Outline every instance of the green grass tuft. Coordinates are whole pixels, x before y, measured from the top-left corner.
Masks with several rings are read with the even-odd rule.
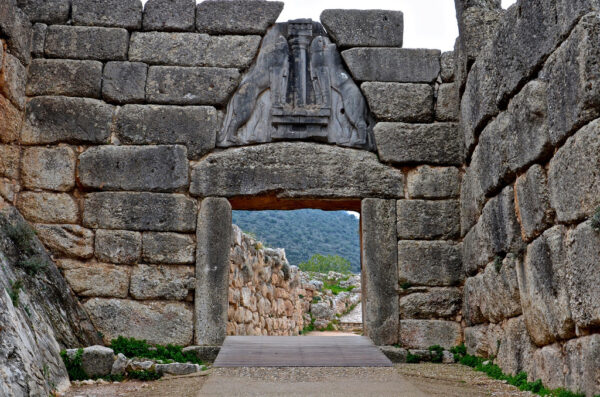
[[[120,336],[117,338],[112,340],[110,346],[113,350],[115,354],[121,353],[128,357],[136,357],[167,361],[170,360],[183,363],[189,362],[202,365],[204,363],[192,352],[182,353],[183,347],[169,344],[165,346],[160,345],[152,346],[144,340],[138,340],[134,338],[127,338]]]
[[[61,351],[60,354],[62,358],[68,373],[70,380],[85,380],[89,378],[85,372],[82,367],[82,361],[83,349],[79,348],[73,358],[70,358],[67,354],[66,350]]]
[[[428,348],[431,354],[431,362],[436,363],[442,363],[443,361],[443,356],[444,348],[439,345],[433,345]]]
[[[420,357],[409,352],[407,354],[406,361],[407,363],[414,364],[420,363],[421,361]]]

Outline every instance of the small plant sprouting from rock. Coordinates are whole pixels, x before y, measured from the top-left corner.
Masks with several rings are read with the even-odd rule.
[[[28,275],[33,276],[47,267],[47,264],[44,259],[38,256],[34,256],[23,260],[19,262],[19,265]]]
[[[47,267],[46,261],[41,256],[36,255],[35,244],[36,231],[26,224],[17,224],[15,225],[10,225],[7,229],[7,234],[19,252],[18,266],[26,272],[29,276],[33,276]]]
[[[10,282],[10,287],[7,291],[15,308],[19,306],[19,296],[21,289],[22,291],[23,284],[21,280],[15,280],[17,281]]]
[[[442,363],[443,361],[443,356],[444,348],[439,345],[433,345],[428,348],[429,351],[431,355],[431,362],[436,363]]]
[[[419,356],[413,354],[409,352],[407,354],[406,361],[407,363],[414,364],[420,363],[421,360]]]
[[[594,214],[591,218],[591,225],[594,230],[598,232],[600,232],[600,206],[598,207],[597,207]]]
[[[152,346],[144,340],[137,340],[134,338],[127,338],[120,336],[118,338],[111,340],[111,347],[115,354],[121,353],[128,357],[133,357],[148,358],[158,360],[165,362],[190,362],[196,364],[202,365],[203,363],[194,353],[190,352],[183,353],[182,348],[184,347],[170,344],[165,346],[160,345]]]
[[[404,290],[406,290],[412,287],[412,284],[409,282],[404,282],[399,286]]]
[[[500,273],[501,270],[503,265],[503,259],[501,256],[497,255],[494,260],[494,267],[497,273]]]
[[[89,378],[83,369],[82,364],[83,349],[79,348],[73,357],[69,357],[69,356],[66,350],[61,351],[60,354],[67,370],[68,375],[71,380],[84,380]]]

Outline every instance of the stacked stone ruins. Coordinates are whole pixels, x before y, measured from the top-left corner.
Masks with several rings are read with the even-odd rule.
[[[498,0],[455,0],[460,35],[453,52],[402,48],[404,16],[398,11],[325,10],[319,22],[302,19],[276,24],[283,2],[255,0],[148,0],[143,7],[140,0],[1,0],[0,5],[0,256],[3,265],[0,277],[0,393],[49,389],[41,357],[14,361],[12,346],[35,346],[52,357],[59,347],[70,348],[122,336],[183,345],[220,345],[227,334],[296,333],[305,325],[308,292],[289,295],[299,276],[288,274],[280,251],[259,250],[231,224],[231,210],[316,208],[361,211],[363,331],[377,344],[422,349],[437,344],[447,348],[465,342],[470,353],[494,357],[505,372],[525,372],[549,386],[580,390],[591,396],[600,393],[600,123],[600,0],[520,0],[505,11]],[[19,245],[13,230],[24,218],[36,231],[45,271],[32,275],[20,269],[19,252],[34,255]],[[268,298],[258,283],[268,270],[274,291],[276,324],[260,314],[260,298]],[[16,278],[25,280],[20,296],[50,332],[43,334],[11,298]],[[61,388],[67,375],[60,360],[53,360],[50,373]],[[40,290],[50,294],[52,306],[44,303]],[[244,261],[235,260],[237,247],[244,250]],[[254,258],[257,269],[247,267],[247,258]]]

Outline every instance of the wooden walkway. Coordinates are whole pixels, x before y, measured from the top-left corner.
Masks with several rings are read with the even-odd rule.
[[[227,336],[214,363],[213,367],[387,367],[392,365],[389,359],[373,344],[369,338],[361,336]]]

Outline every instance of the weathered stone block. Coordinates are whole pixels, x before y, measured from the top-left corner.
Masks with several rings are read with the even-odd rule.
[[[145,89],[148,67],[146,64],[137,62],[108,62],[104,68],[103,76],[102,95],[105,100],[109,102],[121,103],[136,103],[145,101]]]
[[[457,314],[461,307],[462,296],[461,291],[457,288],[432,288],[425,292],[420,292],[412,293],[408,295],[400,297],[399,305],[400,313],[400,318],[405,319],[429,319],[434,318],[451,319]]]
[[[277,19],[283,8],[283,2],[276,1],[238,0],[230,1],[205,1],[198,4],[196,15],[196,29],[200,32],[215,34],[263,34]]]
[[[150,233],[148,232],[143,234],[143,261],[150,263],[175,264],[193,264],[195,261],[195,256],[196,244],[194,238],[190,235],[171,233]]]
[[[198,219],[197,234],[195,305],[196,320],[195,327],[195,343],[202,345],[220,345],[226,337],[228,298],[226,293],[215,294],[214,291],[227,291],[229,274],[229,258],[232,239],[231,206],[227,199],[221,198],[206,198],[201,203]]]
[[[247,68],[256,55],[262,37],[256,35],[246,36],[210,36],[206,34],[186,33],[140,32],[132,35],[129,51],[130,60],[145,62],[149,64],[157,64],[177,66],[194,66]],[[157,52],[157,47],[162,50]]]
[[[25,83],[27,74],[26,69],[16,57],[8,53],[6,53],[3,58],[0,71],[0,93],[10,100],[17,108],[22,110],[25,106]]]
[[[163,192],[176,191],[188,185],[188,164],[186,147],[174,145],[172,146],[102,146],[89,148],[79,156],[78,175],[79,182],[85,187],[109,190],[148,191]]]
[[[18,179],[19,175],[19,170],[20,148],[15,145],[0,145],[0,176],[9,178]]]
[[[517,179],[515,184],[517,212],[521,226],[522,235],[524,239],[530,240],[536,237],[544,230],[551,225],[553,218],[553,211],[550,207],[546,173],[544,169],[538,165],[533,165],[528,171]]]
[[[35,224],[34,226],[40,239],[46,248],[58,255],[79,258],[89,258],[93,256],[94,250],[94,233],[90,230],[77,225],[53,225]]]
[[[440,61],[441,63],[441,70],[440,75],[444,83],[449,83],[455,81],[455,53],[452,51],[442,52]],[[460,86],[460,81],[456,83]]]
[[[554,146],[558,144],[573,131],[588,122],[600,116],[600,65],[587,60],[600,58],[600,18],[597,13],[584,16],[566,41],[550,56],[541,74],[541,78],[548,82],[548,108],[552,110],[548,114],[548,125],[550,138]]]
[[[127,59],[127,51],[129,40],[129,35],[126,29],[112,28],[75,26],[53,25],[48,28],[45,45],[45,53],[48,57],[53,58],[86,59],[105,61],[110,60],[123,60]]]
[[[523,265],[516,256],[509,254],[506,258],[497,260],[488,264],[484,271],[473,277],[466,280],[464,288],[463,315],[468,325],[490,322],[497,323],[507,318],[518,316],[522,313],[519,284],[517,280],[517,268]]]
[[[4,96],[0,95],[0,125],[3,125],[0,129],[0,142],[6,143],[10,143],[18,140],[23,120],[23,114],[7,99]]]
[[[39,58],[44,57],[44,51],[45,41],[48,25],[40,23],[36,23],[33,27],[32,42],[32,48],[31,52],[33,57]]]
[[[528,246],[525,262],[517,267],[518,279],[525,324],[534,343],[540,347],[557,341],[575,336],[575,324],[572,316],[569,302],[568,283],[570,277],[566,257],[565,237],[566,230],[561,226],[555,226],[547,231]]]
[[[532,372],[529,374],[532,379],[540,379],[545,387],[552,389],[563,388],[565,385],[565,376],[564,372],[565,360],[564,354],[560,345],[558,344],[553,344],[536,350],[533,355],[533,359]]]
[[[84,201],[83,224],[93,228],[163,231],[195,232],[197,206],[195,201],[179,194],[116,192],[89,193]]]
[[[460,179],[459,170],[454,167],[432,167],[425,165],[417,168],[408,172],[407,179],[407,183],[408,197],[414,199],[428,199],[451,198],[458,198],[460,190]]]
[[[215,147],[216,136],[219,125],[216,108],[212,107],[186,106],[187,107],[151,105],[126,105],[118,111],[115,125],[117,134],[121,142],[127,144],[182,144],[187,146],[189,159],[197,159],[207,153]]]
[[[21,181],[24,187],[31,189],[43,189],[59,191],[70,191],[75,185],[75,169],[76,157],[74,152],[70,147],[65,146],[52,148],[38,147],[24,148],[21,166]]]
[[[277,196],[281,198],[320,197],[324,198],[331,197],[369,197],[396,198],[404,196],[402,172],[379,163],[376,155],[369,152],[304,142],[276,143],[231,149],[226,151],[211,154],[198,163],[192,170],[190,194],[204,197],[213,196],[228,197],[244,195],[256,195],[277,192]]]
[[[397,294],[398,282],[398,252],[396,248],[396,235],[395,230],[396,208],[394,200],[366,199],[361,202],[363,255],[362,260],[363,271],[362,280],[366,297],[363,309],[364,317],[363,321],[366,335],[377,345],[390,345],[398,342],[399,310]]]
[[[558,151],[550,162],[548,176],[548,184],[551,206],[555,209],[557,221],[562,222],[570,222],[583,219],[593,214],[600,202],[600,175],[597,171],[597,165],[600,161],[600,120],[596,120],[584,127],[568,140]]]
[[[79,209],[77,203],[72,197],[65,193],[27,192],[23,192],[19,194],[17,205],[18,209],[26,219],[32,222],[55,224],[73,224],[78,222]]]
[[[105,376],[110,374],[115,357],[113,349],[103,346],[95,345],[83,349],[83,353],[81,359],[81,367],[90,378],[98,376]]]
[[[140,0],[104,0],[101,2],[94,0],[72,0],[72,19],[74,25],[89,25],[115,27],[119,27],[129,29],[140,29],[142,24],[142,4]]]
[[[131,271],[131,267],[100,263],[90,262],[82,262],[70,259],[62,259],[57,261],[59,266],[62,270],[66,280],[75,293],[81,296],[92,297],[127,297]],[[93,319],[95,325],[97,324]]]
[[[374,129],[375,138],[380,159],[385,162],[390,162],[396,164],[405,164],[424,163],[444,165],[461,165],[463,161],[463,149],[456,123],[417,124],[395,123],[383,122],[376,125]]]
[[[524,372],[531,373],[531,369],[533,365],[533,354],[536,349],[528,335],[523,316],[510,319],[502,325],[502,331],[499,344],[496,362],[506,374],[515,375],[520,372]]]
[[[99,229],[96,231],[95,246],[95,255],[98,260],[105,262],[120,264],[130,264],[137,263],[141,256],[142,244],[142,238],[139,232],[120,230],[107,230]]]
[[[48,24],[63,24],[67,22],[69,18],[70,6],[70,0],[18,0],[17,3],[20,8],[28,15],[31,22],[40,22]]]
[[[429,122],[433,121],[433,88],[426,84],[411,84],[376,82],[366,82],[361,85],[361,89],[367,101],[372,112],[378,120],[389,121],[420,122]]]
[[[205,362],[214,362],[220,350],[221,346],[190,346],[182,348],[182,352],[185,354],[189,352],[194,354],[197,358]]]
[[[461,216],[461,234],[464,238],[466,234],[477,221],[485,203],[486,198],[480,183],[479,176],[473,167],[468,167],[462,177],[460,194]],[[477,163],[476,157],[480,153],[476,151],[471,160],[471,164]]]
[[[496,357],[498,353],[499,344],[498,343],[502,337],[503,331],[500,325],[492,324],[488,324],[484,325],[479,325],[471,327],[464,327],[464,339],[468,354],[487,358]]]
[[[322,12],[320,18],[322,23],[335,43],[341,47],[402,47],[403,41],[403,32],[404,26],[403,13],[399,11],[369,10],[361,10],[327,9]]]
[[[15,1],[11,0],[0,3],[0,29],[5,37],[7,37],[8,48],[9,52],[16,56],[24,65],[28,65],[31,60],[30,51],[31,47],[32,27],[27,14],[18,7]]]
[[[439,241],[398,241],[398,260],[399,282],[403,284],[433,286],[448,286],[458,284],[463,278],[460,245],[451,242]]]
[[[600,323],[600,291],[598,287],[600,280],[600,274],[598,270],[598,259],[600,255],[600,233],[592,228],[591,221],[586,221],[570,233],[567,243],[568,248],[567,259],[567,282],[571,312],[577,326],[584,329],[597,327]]]
[[[447,349],[451,348],[458,345],[462,342],[462,331],[459,323],[449,321],[435,320],[400,320],[400,342],[405,348],[422,349],[426,349],[434,345],[439,345]]]
[[[440,58],[441,54],[439,50],[392,48],[352,48],[341,53],[352,75],[356,81],[370,81],[412,83],[433,83],[437,78],[440,72]],[[355,26],[352,31],[356,32]]]
[[[397,232],[398,238],[402,240],[417,239],[445,239],[445,240],[458,238],[460,233],[459,204],[458,200],[429,201],[425,200],[397,200]]]
[[[460,100],[458,83],[451,83],[449,84],[443,84],[439,87],[435,111],[437,121],[458,121],[459,115]]]
[[[590,396],[594,396],[600,394],[600,384],[598,381],[598,363],[600,360],[600,334],[594,334],[569,341],[565,344],[564,348],[566,352],[566,366],[569,370],[565,376],[565,384],[569,389],[583,392]]]
[[[30,67],[27,81],[26,92],[28,96],[47,95],[62,95],[76,97],[85,97],[100,98],[101,91],[102,71],[102,63],[94,61],[61,60],[41,59],[35,59],[32,63]]]
[[[194,30],[195,26],[196,1],[192,0],[150,0],[144,5],[143,22],[143,30],[150,30],[177,31],[189,31]]]
[[[240,79],[240,72],[235,69],[165,66],[154,66],[149,68],[146,90],[146,97],[149,102],[169,104],[187,104],[224,105],[237,87]]]
[[[97,100],[84,98],[52,97],[38,97],[31,100],[27,103],[25,124],[21,132],[21,141],[25,144],[46,144],[64,142],[78,144],[98,144],[107,143],[110,137],[110,129],[113,117],[114,107]]]
[[[142,300],[149,299],[182,300],[186,298],[191,290],[195,289],[195,281],[194,267],[190,266],[170,265],[162,265],[158,266],[152,265],[136,265],[133,269],[131,280],[130,292],[133,298]]]
[[[191,344],[193,333],[193,313],[191,305],[181,302],[168,302],[148,301],[140,302],[129,300],[92,298],[83,304],[85,308],[100,332],[102,332],[105,343],[119,336],[132,337],[139,339],[143,339],[152,344],[175,344],[185,346]]]

